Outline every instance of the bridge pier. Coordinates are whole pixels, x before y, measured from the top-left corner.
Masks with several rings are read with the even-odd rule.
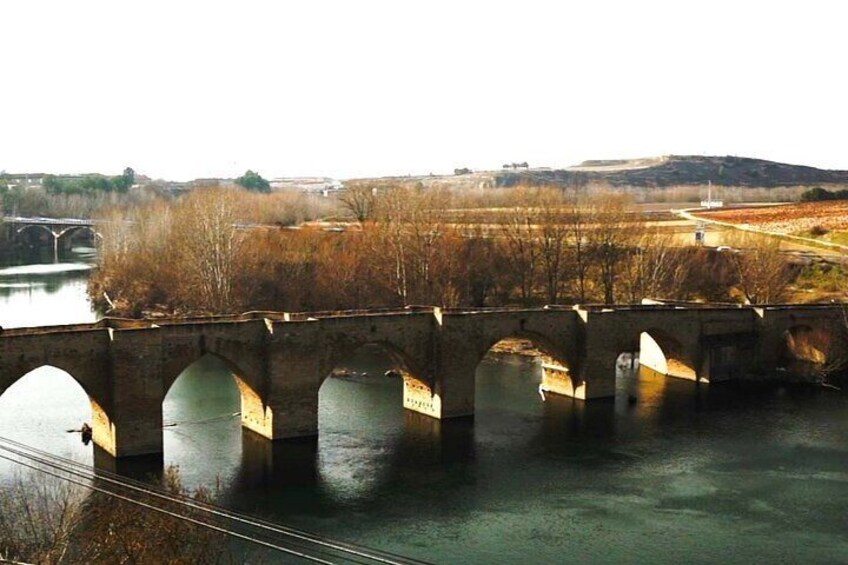
[[[275,440],[314,436],[318,434],[318,415],[319,401],[318,388],[313,383],[309,386],[287,386],[283,389],[276,392],[270,397],[270,406],[266,407],[266,413],[270,413],[270,425],[260,435],[270,440]]]
[[[431,355],[429,376],[404,376],[404,408],[438,419],[466,417],[474,415],[475,383],[475,375],[479,359],[476,353],[462,338],[466,336],[466,328],[460,324],[452,323],[450,317],[436,323],[433,328],[433,351]]]
[[[240,378],[236,378],[236,382],[240,393],[241,425],[248,430],[261,436],[268,438],[273,438],[273,411],[255,390],[248,385]]]
[[[322,382],[322,352],[316,345],[320,339],[320,327],[313,320],[294,324],[274,324],[269,337],[267,355],[265,400],[257,399],[252,408],[255,413],[263,412],[264,418],[262,426],[244,425],[268,440],[274,440],[313,436],[318,435],[318,423],[319,391]]]
[[[435,376],[435,381],[432,385],[412,377],[405,377],[403,403],[405,409],[438,419],[445,419],[470,416],[474,414],[474,392],[475,382],[474,378],[476,367],[460,366],[455,365]]]
[[[109,379],[112,385],[112,424],[111,445],[100,445],[114,457],[125,457],[163,453],[163,432],[162,401],[164,397],[161,356],[162,342],[161,333],[154,329],[136,329],[129,331],[110,331],[111,374]]]
[[[92,430],[92,440],[94,444],[110,454],[114,455],[115,451],[115,427],[114,423],[105,410],[97,401],[91,398],[92,414],[92,420],[91,424]]]
[[[581,400],[588,400],[598,398],[610,397],[615,395],[615,362],[613,358],[612,364],[594,361],[592,367],[583,372],[583,379],[575,378],[567,368],[555,365],[543,364],[543,372],[540,390],[546,393],[575,398]],[[613,375],[612,379],[608,378],[611,373]]]

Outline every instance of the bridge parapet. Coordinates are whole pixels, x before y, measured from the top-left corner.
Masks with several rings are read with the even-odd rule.
[[[27,327],[5,328],[0,331],[0,339],[4,338],[8,339],[18,337],[53,334],[71,333],[102,330],[103,328],[95,323],[89,324],[77,324],[49,326]]]
[[[11,216],[7,216],[2,218],[3,223],[16,224],[39,225],[64,226],[92,226],[105,223],[105,221],[92,219],[68,218],[27,217]]]
[[[658,304],[635,304],[617,305],[595,304],[587,304],[575,305],[573,309],[597,312],[597,311],[636,312],[680,311],[692,311],[713,310],[715,311],[749,309],[753,307],[749,305],[739,304],[697,304],[660,303]]]

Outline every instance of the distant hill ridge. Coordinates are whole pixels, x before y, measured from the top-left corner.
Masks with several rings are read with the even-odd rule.
[[[683,156],[673,155],[664,157],[622,160],[591,160],[567,169],[533,169],[525,171],[506,171],[495,173],[495,186],[512,186],[520,184],[545,184],[565,186],[578,186],[600,182],[614,186],[655,187],[659,188],[672,186],[713,184],[727,186],[759,187],[835,185],[848,186],[848,171],[819,169],[814,167],[788,164],[759,159],[729,156]]]

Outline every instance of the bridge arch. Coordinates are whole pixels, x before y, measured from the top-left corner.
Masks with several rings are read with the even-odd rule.
[[[379,340],[347,341],[343,343],[333,343],[327,362],[322,368],[319,388],[337,369],[342,369],[362,351],[369,348],[379,350],[391,363],[392,369],[405,379],[425,382],[422,363],[416,360],[401,347],[389,340],[383,339]]]
[[[15,233],[20,234],[27,230],[31,228],[41,229],[45,231],[49,234],[54,238],[57,238],[57,233],[52,230],[49,226],[41,224],[29,224],[24,226],[17,229]]]
[[[439,400],[425,371],[425,360],[419,360],[399,345],[388,339],[376,339],[374,340],[346,340],[332,344],[326,363],[322,367],[318,387],[320,391],[326,381],[332,376],[334,371],[345,370],[347,365],[363,351],[369,349],[378,351],[385,359],[389,368],[386,374],[393,372],[403,380],[403,407],[422,412],[432,412],[439,408]]]
[[[96,391],[94,386],[78,376],[80,373],[71,368],[55,363],[43,363],[43,364],[28,366],[18,372],[17,376],[12,377],[7,373],[0,381],[0,407],[4,397],[9,398],[9,393],[14,394],[17,387],[26,386],[34,379],[48,379],[55,382],[57,377],[61,380],[75,383],[75,388],[87,397],[92,416],[86,422],[92,427],[92,439],[94,443],[108,452],[114,452],[115,438],[115,428],[110,415],[108,397],[101,391]],[[15,410],[4,411],[4,414],[15,414],[25,419],[33,417],[38,418],[38,412],[50,411],[51,407],[46,407],[40,401],[38,406],[33,406],[31,410],[23,409],[17,404]],[[74,429],[78,429],[83,421],[67,423]],[[28,395],[43,395],[42,391],[27,391]],[[54,431],[63,433],[69,428]],[[51,386],[51,390],[55,390],[55,386]],[[61,385],[60,389],[67,388]]]
[[[640,334],[640,363],[665,375],[692,380],[697,380],[697,370],[693,352],[687,350],[683,343],[665,331],[655,328],[651,328]]]
[[[477,348],[477,363],[483,360],[492,350],[498,344],[515,341],[525,342],[529,343],[542,359],[558,363],[569,368],[575,365],[576,352],[568,352],[563,348],[557,345],[554,340],[543,334],[538,332],[524,330],[489,336]]]
[[[687,345],[668,331],[657,327],[645,327],[632,334],[627,341],[619,343],[617,356],[621,353],[639,353],[639,364],[664,375],[691,380],[698,380],[697,361],[697,352],[692,349],[692,344]]]
[[[77,226],[71,226],[61,230],[58,234],[54,234],[58,239],[69,233],[76,230],[87,231],[91,234],[93,238],[98,239],[102,239],[102,235],[98,232],[92,227],[87,225],[81,225]]]
[[[220,353],[207,351],[188,359],[183,359],[181,364],[164,373],[162,384],[162,397],[160,403],[164,403],[166,398],[178,380],[199,363],[212,360],[230,373],[239,394],[240,415],[242,426],[268,438],[273,438],[273,410],[266,400],[265,389],[260,376],[246,371],[230,359]]]
[[[542,372],[542,381],[538,388],[540,391],[575,397],[575,392],[580,383],[577,376],[578,364],[578,355],[575,348],[568,350],[556,344],[553,339],[541,333],[521,330],[502,336],[491,336],[483,342],[477,352],[475,368],[479,366],[494,350],[536,358],[540,361]]]
[[[798,323],[790,326],[782,333],[777,348],[777,368],[804,375],[824,371],[830,371],[842,369],[848,362],[848,347],[844,343],[844,336],[840,336],[840,332],[825,326]]]

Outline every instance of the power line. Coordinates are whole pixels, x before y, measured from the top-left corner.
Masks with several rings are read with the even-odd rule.
[[[68,477],[64,477],[51,471],[15,459],[6,455],[0,454],[0,458],[48,475],[77,485],[142,507],[160,513],[238,538],[311,561],[329,565],[333,565],[333,562],[319,559],[279,546],[250,537],[240,533],[207,523],[136,500]]]
[[[105,482],[115,486],[177,504],[235,522],[241,525],[286,538],[287,542],[302,547],[306,544],[312,551],[341,552],[349,561],[354,557],[384,564],[421,564],[425,562],[332,539],[272,523],[247,515],[241,514],[213,504],[201,502],[187,496],[166,492],[141,482],[126,478],[116,474],[98,470],[94,471],[89,466],[44,451],[7,438],[0,437],[0,449],[82,479]],[[268,546],[275,545],[235,532],[244,539]],[[108,495],[113,492],[103,488],[90,487],[83,485]],[[58,478],[80,484],[66,477],[59,476]],[[2,457],[16,463],[24,464],[8,457]],[[113,495],[125,499],[129,497],[114,493]],[[30,465],[25,465],[36,470],[46,471]],[[195,523],[200,521],[187,518]],[[222,529],[225,533],[233,530]]]
[[[53,463],[53,462],[24,453],[19,450],[3,447],[6,451],[10,451],[22,457],[32,459],[41,464],[58,470],[62,472],[77,476],[89,480],[96,480],[100,478],[87,474],[74,471],[68,468],[66,465]],[[186,501],[181,499],[180,497],[166,496],[162,496],[159,498],[163,498],[171,502],[187,506]],[[121,498],[128,498],[109,490],[98,488],[97,490],[106,494],[112,493]],[[135,489],[140,490],[145,494],[152,495],[162,494],[149,489]],[[303,547],[302,543],[294,543],[289,539],[287,541],[290,546],[293,545]],[[76,484],[80,484],[77,481],[63,476],[58,477],[68,480]],[[125,485],[121,484],[121,481],[110,481],[116,483],[119,487],[122,486],[126,487],[131,485]],[[306,548],[314,553],[317,548],[311,547]],[[328,547],[320,547],[319,551],[327,551]],[[256,537],[246,536],[255,542],[256,542]],[[346,556],[348,561],[352,559],[348,556]],[[87,483],[82,484],[88,488]],[[45,470],[38,468],[34,468],[37,470]],[[258,540],[259,543],[263,543],[262,540]],[[305,540],[308,544],[311,540]],[[344,552],[344,548],[338,550]],[[53,472],[49,474],[56,476]],[[182,516],[178,514],[174,517]],[[5,459],[9,459],[8,457],[4,457]],[[27,465],[28,467],[32,467],[31,465]],[[204,509],[197,508],[202,511]],[[263,544],[267,545],[267,541]],[[334,548],[328,548],[331,550]],[[365,557],[368,558],[367,554]],[[196,523],[193,519],[192,521]]]
[[[310,543],[314,543],[334,550],[357,554],[370,560],[388,564],[403,563],[424,563],[404,557],[359,546],[350,543],[340,542],[305,532],[282,526],[231,511],[216,505],[200,502],[190,497],[154,489],[147,484],[103,471],[98,471],[92,476],[90,467],[74,461],[51,454],[16,441],[0,437],[0,440],[17,446],[21,449],[42,455],[41,459],[1,445],[1,448],[52,466],[45,458],[56,461],[65,466],[64,471],[91,480],[95,479],[102,480],[149,495],[187,506],[248,525],[298,539]],[[70,471],[67,467],[76,467],[83,472]]]
[[[277,549],[302,558],[327,562],[315,556],[314,553],[326,553],[329,549],[321,547],[317,548],[287,540],[287,547],[280,549],[282,546],[230,529],[217,526],[151,505],[110,490],[73,479],[11,458],[0,454],[0,458],[8,460],[32,469],[92,490],[127,501],[152,510],[158,511],[178,519],[185,520],[268,548]],[[33,459],[38,463],[56,469],[61,472],[79,476],[89,481],[96,481],[98,477],[90,476],[69,470],[51,462],[4,447],[1,448],[10,451],[22,457]],[[362,562],[345,555],[345,561],[360,563]],[[294,551],[291,547],[297,547],[312,554]],[[185,505],[175,497],[169,501]],[[300,556],[303,553],[306,557]]]

